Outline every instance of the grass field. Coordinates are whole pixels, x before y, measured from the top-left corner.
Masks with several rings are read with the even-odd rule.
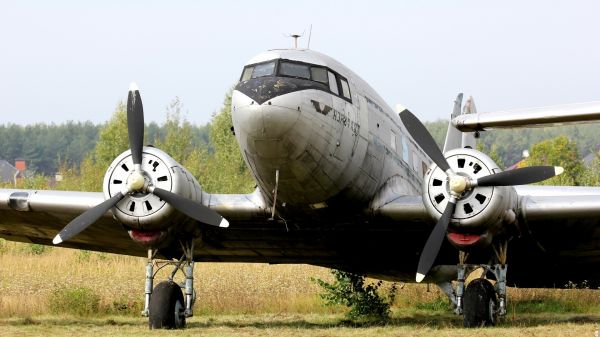
[[[32,318],[8,318],[0,319],[0,336],[101,336],[105,337],[120,336],[205,336],[209,337],[236,336],[307,336],[312,337],[343,336],[347,337],[360,336],[498,336],[510,337],[531,336],[593,336],[600,326],[600,315],[534,314],[526,314],[515,322],[510,319],[496,327],[490,328],[466,329],[462,328],[460,319],[453,315],[428,312],[414,313],[399,315],[386,325],[362,325],[345,322],[339,315],[324,314],[265,314],[215,315],[196,317],[190,322],[185,330],[170,331],[162,330],[148,330],[146,321],[142,318],[111,316],[99,318],[79,318],[68,316],[43,316]]]
[[[410,284],[400,284],[393,310],[392,320],[383,326],[364,326],[344,320],[345,307],[325,307],[318,296],[320,290],[310,277],[331,279],[328,269],[304,265],[286,265],[197,263],[195,269],[197,300],[195,310],[196,316],[188,321],[189,328],[183,332],[156,331],[156,335],[174,335],[233,336],[269,335],[300,336],[364,336],[379,335],[402,336],[421,335],[452,336],[465,335],[461,318],[451,314],[445,296],[434,286]],[[86,336],[100,334],[107,336],[148,334],[146,319],[138,316],[142,308],[145,259],[0,241],[0,335],[76,335]],[[496,336],[548,335],[563,336],[592,336],[600,326],[600,291],[588,289],[519,289],[509,288],[509,313],[498,328],[469,330],[469,334]],[[166,270],[160,278],[166,278]]]

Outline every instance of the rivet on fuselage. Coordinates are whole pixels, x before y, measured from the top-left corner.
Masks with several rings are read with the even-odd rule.
[[[271,105],[272,104],[270,100],[268,103],[268,105]]]

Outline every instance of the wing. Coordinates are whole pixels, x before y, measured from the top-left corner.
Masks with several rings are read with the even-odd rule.
[[[519,223],[522,237],[516,242],[511,273],[514,277],[514,281],[522,286],[549,286],[562,287],[570,281],[597,280],[600,276],[599,268],[600,264],[600,187],[533,186],[517,186]]]
[[[460,115],[452,119],[453,126],[464,132],[480,131],[491,128],[509,128],[533,126],[545,126],[558,125],[566,123],[580,123],[600,120],[600,102],[591,102],[587,103],[581,103],[544,107],[502,111],[473,114],[466,114]]]
[[[13,241],[52,245],[52,239],[67,223],[80,214],[105,200],[102,192],[92,192],[25,190],[0,190],[0,237]],[[114,220],[111,213],[107,212],[102,218],[79,235],[60,246],[65,247],[138,256],[146,256],[146,250],[131,240],[126,232],[118,222]]]

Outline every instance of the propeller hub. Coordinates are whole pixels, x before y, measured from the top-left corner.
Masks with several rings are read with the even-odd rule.
[[[451,191],[452,192],[458,195],[462,194],[467,188],[468,187],[468,183],[467,178],[459,175],[454,175],[450,177],[449,182],[449,187]]]
[[[128,186],[131,191],[139,191],[144,188],[145,183],[145,179],[143,174],[139,171],[135,171],[129,176],[128,181]]]

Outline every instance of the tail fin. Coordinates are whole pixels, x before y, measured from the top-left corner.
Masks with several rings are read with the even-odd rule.
[[[460,132],[453,124],[451,120],[461,115],[461,107],[462,109],[462,114],[475,114],[477,113],[473,97],[470,96],[462,107],[463,94],[459,92],[454,102],[454,106],[447,132],[443,151],[444,153],[452,149],[468,147],[469,148],[476,148],[476,143],[475,134],[472,132]]]
[[[444,153],[448,151],[453,149],[462,147],[462,133],[456,128],[454,126],[451,121],[456,117],[458,117],[461,113],[463,94],[459,93],[456,98],[454,102],[454,106],[449,123],[443,150]]]
[[[462,147],[469,147],[475,150],[476,146],[475,132],[462,132]],[[477,112],[473,97],[471,95],[465,103],[463,109],[463,114],[477,114]]]

